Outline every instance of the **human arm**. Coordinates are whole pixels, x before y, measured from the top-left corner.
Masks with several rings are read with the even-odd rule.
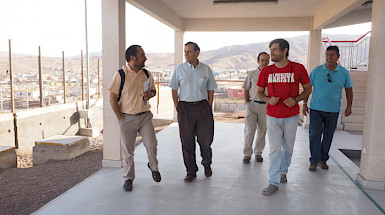
[[[345,110],[345,116],[347,116],[351,115],[352,111],[351,109],[352,107],[353,95],[353,91],[352,87],[350,88],[345,88],[347,102],[347,106]]]
[[[249,101],[250,97],[249,90],[244,90],[244,99],[246,105]]]
[[[144,92],[143,97],[144,100],[146,101],[155,96],[156,94],[156,90],[152,90],[150,91]]]
[[[116,93],[110,92],[110,104],[112,109],[116,116],[118,120],[119,123],[122,117],[122,114],[120,110],[120,106],[118,102],[118,95],[114,94]]]
[[[258,87],[257,92],[257,94],[259,98],[260,99],[265,102],[269,103],[271,105],[275,105],[279,103],[279,99],[281,98],[277,97],[270,97],[266,96],[264,92],[265,92],[265,87]]]
[[[176,90],[172,89],[172,97],[175,108],[177,108],[178,104],[179,100],[178,102],[178,92]]]
[[[296,105],[297,103],[305,98],[309,98],[308,97],[312,91],[312,88],[310,82],[307,82],[309,83],[303,85],[303,89],[304,89],[302,93],[295,97],[290,97],[288,98],[283,101],[286,106],[291,107]]]
[[[307,116],[308,111],[309,111],[307,103],[309,97],[307,97],[303,99],[303,101],[302,112],[304,116]]]
[[[212,107],[214,95],[214,90],[209,90],[208,93],[208,101],[211,107]]]

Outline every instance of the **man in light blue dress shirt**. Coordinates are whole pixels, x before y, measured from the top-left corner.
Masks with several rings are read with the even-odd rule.
[[[186,62],[177,66],[170,81],[169,86],[172,90],[172,98],[177,111],[177,115],[184,162],[187,174],[184,180],[186,182],[192,182],[196,176],[198,169],[195,152],[196,146],[195,140],[196,138],[201,150],[202,161],[201,163],[204,167],[205,177],[210,177],[212,173],[211,165],[212,161],[212,153],[211,146],[214,134],[214,123],[212,109],[214,91],[217,87],[212,71],[208,65],[202,63],[197,59],[200,52],[199,46],[193,42],[189,42],[185,44],[184,53]]]

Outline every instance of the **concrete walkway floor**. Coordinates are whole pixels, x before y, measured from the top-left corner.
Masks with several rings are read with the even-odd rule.
[[[152,180],[150,172],[146,165],[147,157],[143,145],[138,146],[135,152],[136,174],[133,191],[128,193],[123,190],[122,168],[104,168],[38,210],[35,214],[56,214],[75,214],[112,215],[116,214],[147,215],[151,214],[160,215],[235,215],[242,214],[263,215],[270,214],[274,215],[283,214],[291,215],[306,214],[316,215],[333,214],[361,214],[370,215],[383,213],[354,183],[345,172],[355,175],[360,169],[335,148],[340,145],[355,148],[359,147],[361,135],[351,135],[347,132],[339,131],[335,134],[334,148],[330,151],[334,159],[329,161],[329,170],[319,169],[315,172],[308,172],[309,163],[308,134],[304,128],[298,127],[294,153],[288,175],[288,184],[281,184],[278,192],[271,196],[264,196],[261,192],[267,185],[269,161],[268,156],[268,140],[263,155],[265,159],[263,163],[257,163],[253,158],[250,164],[242,164],[243,134],[244,124],[215,123],[215,136],[213,144],[213,175],[210,179],[204,176],[203,167],[199,165],[198,177],[191,183],[184,183],[185,169],[183,162],[178,130],[178,125],[174,123],[156,135],[159,142],[158,152],[159,166],[163,181],[157,183]],[[385,195],[384,191],[375,191],[376,198],[380,203]],[[197,162],[201,161],[199,147],[197,147]],[[339,167],[339,159],[344,170]]]

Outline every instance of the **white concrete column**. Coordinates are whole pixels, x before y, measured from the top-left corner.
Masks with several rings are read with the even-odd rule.
[[[125,41],[125,0],[102,0],[102,43],[103,81],[104,85],[103,96],[103,141],[104,145],[103,150],[103,162],[102,160],[103,167],[122,167],[122,155],[120,143],[120,134],[117,119],[111,108],[109,100],[109,93],[107,87],[114,73],[125,64],[125,52],[126,48]]]
[[[184,40],[183,42],[184,35],[184,31],[177,31],[176,29],[175,34],[175,39],[174,44],[175,42],[174,49],[174,68],[178,65],[182,63],[183,63],[184,49]],[[174,106],[174,114],[173,121],[176,122],[177,120],[177,114]]]
[[[384,110],[385,104],[385,71],[384,67],[385,57],[384,53],[385,47],[385,38],[382,36],[385,35],[385,0],[378,0],[373,1],[372,10],[372,31],[371,35],[368,74],[365,109],[364,122],[363,141],[361,155],[360,171],[356,179],[364,188],[385,190],[385,170],[384,166],[385,160],[385,134],[384,130],[385,114]]]
[[[321,63],[321,35],[322,31],[321,29],[319,30],[310,30],[309,33],[308,51],[307,64],[307,68],[309,75],[311,71]],[[303,121],[304,119],[303,125],[305,128],[309,128],[310,119],[308,114],[306,117],[305,115]],[[311,96],[310,96],[308,100],[308,106],[310,106]]]

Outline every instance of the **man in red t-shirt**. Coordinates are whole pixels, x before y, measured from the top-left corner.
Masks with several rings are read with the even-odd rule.
[[[267,125],[270,151],[269,156],[270,165],[269,170],[269,186],[263,190],[263,195],[271,195],[277,191],[280,183],[286,183],[287,179],[286,175],[290,165],[299,117],[299,109],[298,102],[308,97],[311,92],[310,80],[307,71],[303,65],[295,62],[289,61],[287,58],[289,54],[289,43],[283,39],[275,39],[270,44],[271,60],[276,63],[267,67],[261,71],[257,84],[258,88],[257,92],[260,99],[268,103],[267,108]],[[299,93],[299,86],[300,82],[304,90],[302,93]],[[264,94],[266,86],[268,89],[268,97]]]

